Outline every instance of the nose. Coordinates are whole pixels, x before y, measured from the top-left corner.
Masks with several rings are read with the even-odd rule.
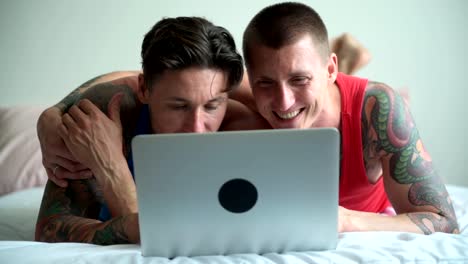
[[[294,105],[295,101],[295,97],[294,93],[291,89],[291,88],[286,85],[279,85],[281,86],[277,87],[276,92],[274,99],[274,104],[277,109],[281,111],[286,111],[288,110]]]
[[[186,120],[184,128],[185,128],[184,131],[192,133],[201,133],[206,132],[205,124],[204,120],[203,115],[199,110],[194,110]]]

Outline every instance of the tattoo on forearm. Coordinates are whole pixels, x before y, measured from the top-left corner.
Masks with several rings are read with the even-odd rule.
[[[431,206],[436,213],[426,212],[408,214],[409,218],[426,234],[437,231],[452,232],[459,232],[452,204],[444,185],[434,169],[430,156],[425,150],[413,120],[401,96],[385,85],[380,83],[369,83],[364,100],[362,121],[363,133],[363,144],[365,152],[372,152],[378,155],[389,157],[389,167],[391,176],[397,183],[410,185],[408,195],[408,199],[411,204],[418,206]]]
[[[128,216],[120,216],[122,217],[115,218],[109,221],[105,225],[102,229],[96,231],[92,241],[95,244],[105,245],[130,243],[126,232],[125,231],[125,226],[124,224],[127,220]]]
[[[104,245],[122,243],[130,243],[125,231],[124,224],[127,220],[126,216],[119,217],[103,223],[96,220],[101,205],[93,198],[96,197],[91,186],[96,182],[87,182],[87,180],[81,180],[79,181],[70,181],[70,185],[67,189],[61,188],[49,181],[46,186],[43,199],[36,226],[36,240],[52,242],[65,242],[67,241],[92,243]]]
[[[47,241],[70,241],[103,244],[130,243],[125,227],[129,216],[122,216],[103,223],[97,220],[101,205],[104,201],[102,194],[95,179],[88,180],[69,181],[69,186],[65,189],[57,186],[49,181],[46,186],[36,226],[36,240]],[[81,99],[87,98],[105,113],[108,114],[108,103],[116,93],[121,92],[125,95],[121,101],[121,121],[123,129],[125,155],[129,154],[131,138],[140,106],[134,92],[133,86],[137,85],[136,76],[129,76],[130,79],[117,79],[113,81],[95,84],[100,77],[89,81],[78,88],[60,102],[57,106],[65,113],[70,107]]]
[[[444,186],[439,177],[435,177],[431,182],[423,181],[412,184],[408,194],[408,199],[414,204],[420,206],[433,206],[439,210],[437,214],[429,213],[407,213],[408,216],[426,235],[436,231],[443,231],[451,233],[459,233],[458,225],[456,221],[456,217],[452,205],[450,198]]]

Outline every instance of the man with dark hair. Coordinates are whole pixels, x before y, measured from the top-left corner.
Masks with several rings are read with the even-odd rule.
[[[137,134],[217,131],[223,123],[228,102],[228,92],[242,81],[243,73],[243,61],[235,46],[234,41],[228,31],[199,17],[179,17],[160,20],[146,35],[141,50],[143,73],[131,72],[109,74],[89,81],[77,89],[55,106],[48,109],[42,114],[38,123],[38,134],[41,140],[43,152],[47,152],[49,148],[65,150],[44,162],[48,175],[53,177],[60,170],[84,169],[78,178],[84,179],[66,182],[60,187],[49,180],[46,186],[36,227],[36,241],[60,241],[84,242],[100,244],[139,243],[138,212],[135,183],[132,178],[130,139]]]
[[[425,150],[408,107],[397,92],[385,84],[349,76],[339,72],[337,56],[329,50],[327,29],[319,15],[309,6],[298,3],[279,3],[263,9],[250,21],[244,34],[243,48],[249,80],[258,111],[273,128],[301,128],[334,127],[340,130],[342,140],[341,149],[342,154],[339,193],[339,232],[377,230],[414,232],[428,234],[436,232],[459,233],[458,226],[450,198],[442,181],[433,167],[429,153]],[[397,214],[391,217],[382,215],[392,205]]]

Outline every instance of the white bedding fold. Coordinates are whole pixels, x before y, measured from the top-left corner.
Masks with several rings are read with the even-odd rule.
[[[324,263],[447,263],[468,263],[468,188],[453,186],[448,186],[448,190],[452,198],[461,231],[460,235],[437,233],[428,236],[402,232],[367,232],[341,233],[336,250],[317,252],[292,252],[285,254],[265,254],[261,256],[253,254],[244,254],[224,256],[210,256],[189,258],[181,257],[170,260],[163,258],[143,258],[138,245],[122,245],[104,246],[76,243],[44,243],[28,241],[0,241],[0,263],[130,263],[164,263],[213,264],[217,263],[224,264],[277,263],[287,264]],[[41,199],[42,189],[37,188],[5,196],[0,198],[0,240],[13,236],[16,239],[32,238],[38,208]]]
[[[261,256],[253,254],[244,254],[225,256],[211,256],[187,258],[181,257],[172,260],[157,257],[143,258],[138,245],[123,245],[103,246],[75,243],[46,243],[23,241],[0,241],[0,263],[8,263],[12,261],[16,263],[47,263],[60,262],[72,263],[76,262],[83,263],[221,263],[229,264],[250,263],[386,263],[468,263],[468,238],[467,234],[459,235],[454,235],[439,233],[428,236],[397,232],[366,232],[364,233],[345,233],[340,235],[340,239],[336,250],[317,252],[294,252],[283,254],[266,254]]]

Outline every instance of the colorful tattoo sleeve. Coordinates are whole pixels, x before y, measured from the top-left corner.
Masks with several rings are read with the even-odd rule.
[[[370,82],[367,89],[364,100],[362,122],[364,150],[371,149],[375,156],[379,156],[388,169],[387,173],[396,184],[403,190],[407,190],[407,199],[412,209],[407,215],[426,235],[435,232],[459,233],[458,226],[451,201],[445,187],[433,166],[430,156],[424,147],[412,117],[402,97],[392,89],[384,84]],[[384,178],[386,173],[384,169]]]

